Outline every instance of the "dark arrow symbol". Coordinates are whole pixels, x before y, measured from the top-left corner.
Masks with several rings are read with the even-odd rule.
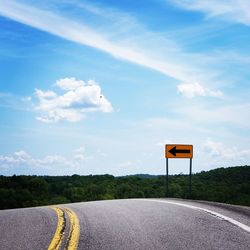
[[[170,153],[175,156],[177,155],[175,154],[181,154],[181,153],[185,154],[189,154],[190,152],[190,150],[182,149],[176,149],[176,146],[174,147],[170,150],[169,149],[169,153]]]

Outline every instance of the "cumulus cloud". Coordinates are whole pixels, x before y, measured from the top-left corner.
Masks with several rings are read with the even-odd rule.
[[[82,80],[77,80],[74,78],[64,78],[56,81],[55,85],[59,90],[64,92],[63,94],[59,94],[53,91],[49,90],[45,91],[38,89],[35,90],[35,95],[38,100],[38,102],[34,108],[42,114],[36,118],[37,120],[48,123],[54,123],[65,120],[71,122],[77,122],[83,119],[87,112],[112,112],[113,110],[111,103],[105,98],[101,91],[101,87],[95,81],[91,80],[86,82]]]
[[[217,90],[212,90],[201,85],[202,84],[196,83],[182,83],[184,84],[179,84],[177,87],[178,93],[182,94],[184,97],[189,98],[193,98],[197,96],[204,96],[219,97],[223,95],[223,94],[221,91]]]

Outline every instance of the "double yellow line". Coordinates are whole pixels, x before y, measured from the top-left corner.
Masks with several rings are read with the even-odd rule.
[[[80,232],[80,226],[78,218],[74,211],[69,208],[63,207],[59,207],[51,206],[50,208],[54,210],[57,214],[58,220],[56,231],[52,240],[48,248],[48,250],[59,250],[63,241],[65,244],[63,245],[65,245],[64,249],[67,250],[76,250],[78,249],[78,245]],[[66,241],[64,241],[64,238],[66,226],[66,216],[67,214],[70,224],[69,232]]]

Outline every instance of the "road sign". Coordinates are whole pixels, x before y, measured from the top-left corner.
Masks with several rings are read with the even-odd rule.
[[[166,145],[165,146],[165,157],[168,158],[193,158],[193,145],[174,144],[168,144]]]
[[[171,158],[189,158],[190,160],[190,164],[189,183],[189,198],[191,198],[192,185],[191,181],[192,175],[192,167],[193,149],[193,145],[175,144],[167,144],[166,146],[165,144],[165,149],[166,167],[166,197],[170,196],[169,195],[168,188],[168,159]]]

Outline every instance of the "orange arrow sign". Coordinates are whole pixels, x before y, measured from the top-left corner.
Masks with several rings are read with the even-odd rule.
[[[165,145],[165,157],[168,158],[193,158],[193,145],[189,145],[175,144],[167,144],[169,145]]]

